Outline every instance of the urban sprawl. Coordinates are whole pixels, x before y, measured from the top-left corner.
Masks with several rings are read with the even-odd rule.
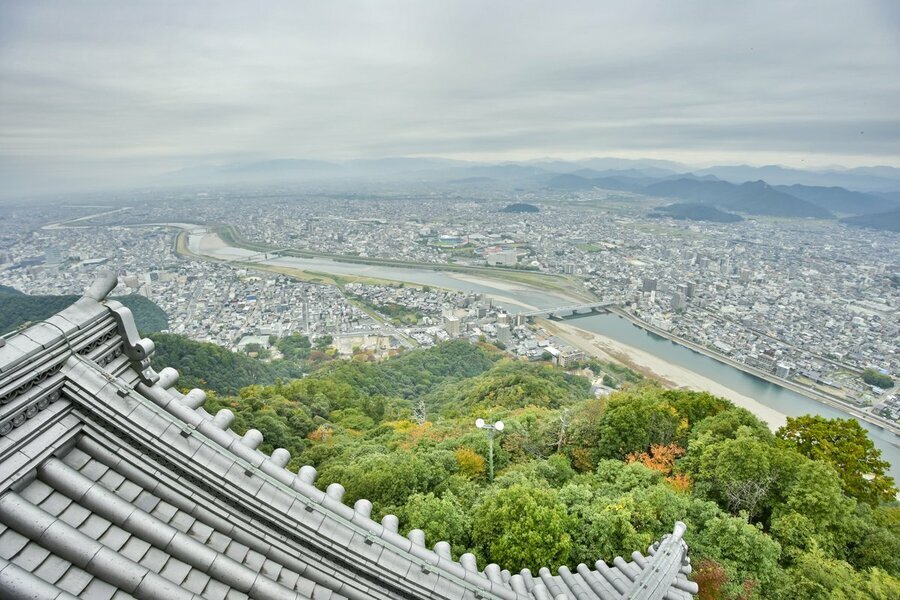
[[[753,218],[737,223],[712,223],[651,217],[640,199],[596,190],[587,192],[480,193],[458,190],[441,193],[378,193],[370,197],[288,192],[173,193],[150,202],[138,198],[105,199],[100,206],[55,206],[53,226],[29,207],[8,208],[0,225],[0,283],[28,294],[79,294],[102,268],[120,274],[119,294],[140,293],[159,305],[169,316],[169,331],[241,351],[296,332],[314,337],[331,336],[336,352],[386,354],[403,346],[428,345],[456,337],[490,341],[513,354],[532,360],[552,360],[565,365],[583,356],[508,306],[476,292],[378,281],[329,281],[327,277],[298,279],[242,263],[216,262],[179,252],[175,238],[190,224],[231,231],[251,247],[436,265],[449,264],[564,276],[596,301],[610,301],[649,328],[782,379],[813,387],[899,422],[900,402],[896,388],[884,390],[864,382],[859,373],[868,368],[890,375],[900,374],[900,242],[896,233],[849,228],[830,222]],[[508,212],[510,204],[523,205],[538,212]]]

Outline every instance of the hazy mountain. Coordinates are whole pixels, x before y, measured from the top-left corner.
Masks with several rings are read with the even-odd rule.
[[[650,183],[657,180],[648,177],[637,178],[620,176],[588,177],[571,173],[556,176],[547,181],[546,186],[551,189],[560,190],[586,190],[594,188],[635,192],[640,192]],[[602,174],[602,172],[590,171],[581,171],[591,173]]]
[[[742,217],[736,214],[722,211],[712,206],[706,204],[692,203],[677,203],[672,205],[657,207],[649,216],[664,216],[680,220],[708,221],[713,222],[727,223],[743,221]]]
[[[744,165],[712,167],[691,172],[682,164],[666,161],[596,158],[577,161],[550,160],[489,164],[438,158],[391,157],[393,158],[332,161],[297,159],[281,159],[239,162],[186,168],[163,175],[157,181],[165,185],[184,184],[279,183],[355,179],[378,180],[414,180],[442,182],[461,180],[477,183],[473,178],[488,178],[522,187],[541,186],[564,190],[583,190],[595,187],[631,191],[664,180],[696,179],[740,183],[747,181],[763,180],[773,185],[801,185],[809,187],[842,187],[849,190],[888,192],[900,190],[900,170],[892,167],[876,167],[823,171],[805,171],[778,166],[754,167]],[[877,205],[870,200],[862,205],[873,208]]]
[[[582,190],[593,189],[595,186],[592,179],[569,173],[556,176],[550,179],[547,183],[547,187],[557,190]]]
[[[791,185],[796,184],[828,187],[837,186],[855,190],[868,191],[889,191],[900,190],[900,170],[892,167],[864,167],[852,169],[832,170],[798,170],[775,165],[756,167],[744,165],[716,166],[694,171],[699,175],[711,174],[721,179],[735,183],[757,180],[764,180],[773,185]]]
[[[456,170],[460,177],[490,177],[495,179],[512,180],[527,180],[547,176],[552,174],[544,169],[529,165],[525,165],[514,163],[505,163],[507,164],[489,165],[481,165],[467,166]]]
[[[879,196],[853,191],[840,187],[830,187],[808,186],[796,184],[789,186],[775,186],[778,190],[807,201],[832,212],[849,215],[858,215],[876,213],[890,210],[899,207],[898,203]]]
[[[714,181],[691,179],[677,179],[653,184],[644,189],[646,194],[667,197],[676,197],[696,203],[709,204],[736,211],[751,214],[785,217],[804,217],[827,218],[834,217],[829,211],[804,200],[778,190],[763,181],[748,182],[738,185],[722,181]]]
[[[493,183],[497,181],[495,178],[483,176],[474,176],[472,177],[467,177],[455,179],[448,180],[447,183],[454,184],[486,184]]]
[[[648,175],[662,177],[688,171],[689,167],[683,164],[671,161],[650,159],[630,159],[600,157],[581,160],[575,162],[583,167],[601,170],[611,170],[636,169],[641,171]]]
[[[900,207],[889,211],[879,213],[848,217],[840,221],[852,226],[869,228],[896,232],[900,232]]]
[[[561,173],[572,173],[581,174],[580,171],[589,170],[603,175],[592,175],[596,177],[622,175],[628,176],[632,174],[636,176],[661,178],[674,175],[690,169],[686,166],[677,162],[647,159],[592,158],[588,159],[570,161],[542,159],[525,163],[551,171]]]
[[[736,188],[732,199],[724,206],[730,209],[751,214],[785,217],[797,217],[834,218],[833,214],[829,211],[804,200],[777,190],[764,181],[745,182]]]
[[[649,185],[643,190],[646,194],[656,196],[681,198],[695,202],[710,204],[724,204],[730,199],[736,185],[722,181],[711,181],[693,176],[689,178],[682,178],[663,181]]]

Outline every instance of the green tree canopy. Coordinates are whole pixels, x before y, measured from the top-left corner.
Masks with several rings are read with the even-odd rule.
[[[881,451],[877,449],[857,420],[853,419],[829,419],[819,416],[808,415],[794,418],[788,417],[786,425],[777,431],[777,436],[784,446],[795,450],[811,459],[824,461],[832,465],[841,478],[844,491],[849,495],[861,501],[874,505],[880,502],[892,500],[897,492],[892,478],[885,473],[891,465],[881,458]]]
[[[573,525],[565,507],[554,490],[532,486],[517,485],[488,494],[476,507],[473,518],[472,542],[480,559],[497,563],[513,572],[528,568],[536,571],[545,565],[560,565],[568,562],[572,546],[570,531]]]
[[[451,544],[452,554],[457,558],[468,550],[470,542],[471,518],[458,498],[451,491],[439,497],[432,493],[411,495],[400,512],[401,524],[405,530],[417,528],[425,532],[427,544],[432,545],[438,541],[446,541]]]

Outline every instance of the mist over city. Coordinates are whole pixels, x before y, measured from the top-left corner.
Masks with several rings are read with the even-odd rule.
[[[351,599],[888,598],[900,596],[900,119],[900,9],[895,2],[505,2],[0,2],[0,597],[343,598]]]

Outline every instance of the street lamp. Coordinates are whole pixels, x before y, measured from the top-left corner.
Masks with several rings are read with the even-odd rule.
[[[479,418],[475,423],[476,427],[485,431],[489,441],[489,481],[493,481],[494,472],[493,455],[493,439],[495,432],[502,432],[504,428],[504,424],[502,421],[498,421],[493,424],[487,424],[483,419]]]

